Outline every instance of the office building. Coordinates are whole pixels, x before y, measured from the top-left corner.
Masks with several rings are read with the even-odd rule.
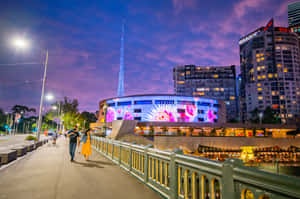
[[[235,66],[218,66],[220,67],[212,66],[206,66],[204,67],[192,65],[185,65],[183,66],[177,66],[173,69],[173,73],[174,87],[176,95],[187,96],[203,97],[215,99],[224,101],[226,105],[226,110],[227,120],[237,119],[238,115],[237,109],[236,90],[236,81]]]
[[[295,121],[295,119],[300,112],[300,77],[299,54],[299,47],[298,38],[296,34],[290,31],[290,29],[283,27],[273,27],[273,18],[265,27],[261,27],[249,34],[241,38],[239,42],[240,50],[241,75],[242,79],[240,91],[240,111],[243,122],[251,119],[251,112],[256,108],[260,111],[264,111],[267,107],[271,107],[284,124],[289,121]]]

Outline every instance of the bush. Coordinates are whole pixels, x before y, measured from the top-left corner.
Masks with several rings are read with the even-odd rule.
[[[34,136],[30,135],[26,137],[25,140],[30,141],[37,141],[37,138]]]

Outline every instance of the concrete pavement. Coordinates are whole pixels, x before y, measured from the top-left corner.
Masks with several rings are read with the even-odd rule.
[[[16,134],[18,135],[0,136],[0,148],[3,148],[15,145],[19,145],[23,144],[28,143],[25,139],[28,135],[33,135],[31,134]],[[40,138],[41,140],[46,138],[47,138],[47,137],[43,135],[42,134]]]
[[[53,146],[51,142],[44,146],[38,149],[21,160],[16,162],[7,168],[0,170],[0,199],[16,199],[20,198],[29,199],[75,199],[88,198],[115,199],[120,198],[141,199],[160,199],[161,197],[156,193],[141,182],[105,158],[97,152],[93,151],[90,161],[85,161],[83,157],[76,151],[75,162],[71,164],[68,152],[68,141],[61,137],[57,142],[57,146]]]

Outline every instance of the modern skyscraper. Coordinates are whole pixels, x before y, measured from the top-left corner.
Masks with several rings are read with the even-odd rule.
[[[288,5],[288,21],[289,27],[295,26],[296,25],[300,25],[300,1],[297,2],[293,3],[292,3]]]
[[[204,97],[222,100],[226,103],[226,110],[227,120],[237,119],[238,115],[237,109],[236,90],[236,81],[235,66],[219,66],[221,67],[210,66],[204,67],[192,65],[186,65],[182,66],[177,66],[173,69],[173,73],[174,87],[176,95],[187,96],[195,96]]]
[[[240,50],[240,55],[241,75],[242,79],[240,91],[240,108],[241,118],[244,122],[251,118],[251,112],[256,108],[261,112],[268,107],[270,107],[277,112],[283,123],[291,120],[292,122],[300,113],[300,66],[299,45],[297,35],[289,30],[291,29],[280,27],[273,27],[273,18],[265,27],[261,27],[249,34],[241,38],[239,42]]]
[[[125,71],[124,66],[124,42],[125,26],[125,21],[123,18],[122,25],[121,41],[120,56],[120,69],[119,74],[118,91],[117,96],[120,97],[124,96],[124,69]]]

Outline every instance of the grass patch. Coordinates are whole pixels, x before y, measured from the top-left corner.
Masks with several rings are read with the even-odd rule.
[[[30,135],[26,137],[25,140],[30,141],[37,141],[37,138],[34,136]]]

